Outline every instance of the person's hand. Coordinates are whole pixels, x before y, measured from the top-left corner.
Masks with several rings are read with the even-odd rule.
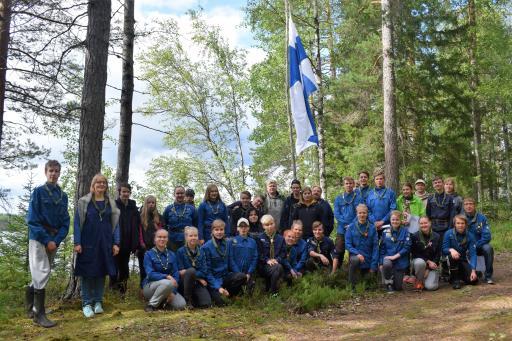
[[[267,263],[269,266],[273,266],[279,263],[277,261],[276,259],[269,259],[267,262]]]
[[[114,245],[112,249],[113,251],[113,255],[116,256],[119,252],[119,246],[115,245]]]
[[[198,279],[198,280],[202,286],[206,287],[207,285],[207,281],[204,279]]]
[[[382,272],[383,266],[384,265],[379,265],[379,270],[381,270]]]
[[[75,252],[80,254],[81,252],[82,254],[82,249],[81,245],[76,245],[75,244],[74,249]]]
[[[371,273],[375,273],[376,271],[376,269],[370,269],[369,272]],[[381,265],[381,267],[382,267],[382,266]]]
[[[176,288],[177,287],[178,287],[176,280],[170,275],[169,275],[165,278],[168,279],[170,282],[171,280],[171,285]]]
[[[246,282],[249,282],[251,275],[250,274],[246,274]]]
[[[375,224],[374,224],[377,230],[380,230],[384,224],[384,221],[380,220],[378,221],[376,221]]]
[[[206,240],[202,239],[200,241],[199,239],[199,244],[202,245],[206,242],[204,241]]]
[[[454,248],[453,250],[453,248],[449,250],[452,258],[455,260],[458,260],[460,257],[459,251],[458,253]]]
[[[472,282],[477,280],[477,275],[475,270],[472,270],[470,277],[470,279]]]
[[[365,259],[363,255],[359,254],[357,256],[360,262],[363,263],[364,263]]]
[[[53,241],[49,241],[46,247],[46,248],[48,252],[54,252],[56,250],[57,246],[55,242]]]
[[[221,287],[220,289],[219,287],[219,293],[224,296],[227,297],[229,297],[229,292],[225,289]]]
[[[438,268],[437,264],[435,262],[428,260],[427,263],[428,268],[434,270]]]
[[[329,262],[328,258],[323,255],[320,255],[320,259],[322,263],[326,266],[329,265]]]

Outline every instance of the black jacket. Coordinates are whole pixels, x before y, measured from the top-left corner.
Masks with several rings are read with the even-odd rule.
[[[128,204],[125,206],[120,199],[116,199],[116,205],[119,209],[121,211],[119,220],[120,238],[120,251],[124,253],[135,252],[139,247],[139,228],[141,224],[141,220],[140,216],[139,211],[134,200],[128,200]]]
[[[424,238],[427,244],[426,246],[421,242],[420,237],[421,230],[411,235],[411,240],[412,244],[411,247],[411,251],[412,259],[420,258],[426,261],[428,260],[432,261],[438,265],[441,253],[441,246],[440,235],[432,230],[432,235],[431,240]]]
[[[280,231],[281,233],[285,230],[290,228],[293,222],[294,218],[293,219],[293,214],[295,207],[299,202],[299,200],[294,198],[293,194],[286,198],[281,215],[281,220],[279,225],[280,227]]]
[[[306,240],[313,236],[312,230],[312,226],[313,222],[318,221],[322,222],[324,229],[326,225],[324,220],[322,207],[317,203],[307,206],[305,204],[299,203],[294,206],[294,210],[292,216],[292,220],[301,220],[303,224],[303,234],[302,238]]]

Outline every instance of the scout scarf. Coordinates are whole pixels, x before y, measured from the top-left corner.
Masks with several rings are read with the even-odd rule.
[[[155,246],[153,249],[155,252],[156,257],[159,262],[161,265],[163,270],[166,271],[169,267],[169,258],[167,250],[167,248],[161,253],[164,254],[165,254],[165,263],[163,262],[161,257],[160,256],[160,252]]]
[[[419,231],[419,239],[421,244],[423,245],[424,249],[428,248],[428,247],[432,246],[433,236],[432,230],[431,228],[429,229],[428,240],[426,240],[425,236],[422,231]]]
[[[275,232],[271,235],[269,235],[266,231],[265,233],[270,241],[270,248],[269,252],[270,256],[270,259],[274,259],[275,257],[274,243],[274,239],[276,234]]]
[[[369,226],[369,222],[367,221],[365,225],[360,225],[359,222],[356,222],[356,226],[359,233],[365,238],[369,237],[368,236]],[[364,231],[362,228],[360,228],[364,226],[365,227]]]
[[[387,190],[388,189],[384,187],[384,191],[383,189],[382,194],[379,194],[378,190],[377,192],[377,188],[374,189],[374,192],[379,200],[385,199],[383,198],[385,197]]]
[[[212,206],[212,205],[208,199],[206,202],[208,206],[209,206],[212,211],[213,214],[216,215],[219,213],[220,209],[220,200],[217,201],[215,206]]]
[[[172,213],[177,216],[178,220],[182,220],[182,219],[187,211],[187,208],[185,204],[182,211],[181,212],[181,213],[177,210],[175,204],[173,204],[171,210]]]
[[[110,204],[107,196],[105,196],[105,204],[103,208],[104,209],[100,209],[95,200],[94,195],[93,195],[91,200],[93,204],[93,205],[97,211],[100,219],[100,223],[103,219],[103,216],[106,211],[108,205]]]
[[[52,192],[48,186],[48,185],[49,184],[45,183],[44,187],[48,193],[49,196],[52,201],[55,205],[59,204],[62,201],[63,197],[63,192],[59,187],[58,185],[55,185],[57,189],[58,189],[60,193],[60,197],[56,199],[54,197]]]
[[[356,196],[355,192],[351,192],[352,196],[350,201],[347,201],[345,198],[345,192],[342,197],[343,201],[343,205],[345,206],[346,205],[351,205],[353,202]],[[350,193],[349,195],[346,197],[350,197]]]
[[[434,193],[434,197],[433,195],[434,201],[437,207],[443,207],[445,203],[446,195],[445,191],[444,193],[443,191],[443,198],[441,203],[439,203],[438,198],[438,197],[437,193]]]
[[[185,248],[187,256],[190,260],[193,268],[197,267],[196,266],[196,260],[199,258],[200,254],[200,248],[196,246],[196,248],[193,253],[188,246],[188,244]]]
[[[217,242],[216,238],[214,236],[212,239],[212,243],[213,243],[217,253],[218,253],[219,257],[220,256],[224,259],[226,255],[226,247],[222,253],[221,247],[224,243],[225,246],[224,239],[221,239],[220,244],[220,246]]]
[[[462,240],[459,241],[458,233],[454,230],[455,234],[455,239],[459,246],[460,247],[465,247],[465,246],[467,243],[467,228],[465,232],[463,235],[463,236]]]

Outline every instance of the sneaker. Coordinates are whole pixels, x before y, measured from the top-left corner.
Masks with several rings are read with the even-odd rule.
[[[455,280],[453,283],[453,289],[461,289],[462,285],[461,286],[461,281],[459,280]]]
[[[148,304],[148,305],[145,306],[144,311],[150,313],[150,312],[154,312],[156,309],[156,308]]]
[[[96,314],[100,314],[104,313],[104,311],[102,307],[102,303],[100,302],[96,302],[94,308],[94,313]]]
[[[388,294],[391,294],[395,292],[395,291],[392,284],[387,284],[386,286],[386,290]]]
[[[490,285],[494,285],[496,283],[491,279],[493,278],[488,278],[487,280],[486,278],[486,283]]]
[[[421,281],[417,281],[414,286],[414,289],[417,291],[422,291],[424,288],[424,286],[422,282]]]
[[[91,305],[87,305],[83,307],[83,313],[86,318],[90,318],[94,316],[95,314],[93,309]]]

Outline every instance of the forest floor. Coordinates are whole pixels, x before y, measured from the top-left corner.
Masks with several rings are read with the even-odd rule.
[[[284,304],[278,299],[267,298],[265,303],[247,307],[239,301],[227,307],[178,312],[157,312],[148,314],[143,311],[143,304],[135,298],[124,301],[107,294],[106,313],[87,320],[82,317],[79,302],[56,304],[51,307],[55,311],[49,316],[58,322],[58,327],[46,330],[37,327],[29,320],[20,316],[0,325],[0,340],[24,339],[67,340],[76,339],[211,339],[304,340],[374,340],[407,340],[412,339],[435,340],[501,340],[512,339],[512,253],[501,253],[496,255],[495,274],[496,285],[480,284],[476,286],[467,286],[456,292],[445,282],[437,292],[415,292],[410,289],[389,295],[381,292],[352,297],[329,308],[306,314],[298,314],[283,308]]]

